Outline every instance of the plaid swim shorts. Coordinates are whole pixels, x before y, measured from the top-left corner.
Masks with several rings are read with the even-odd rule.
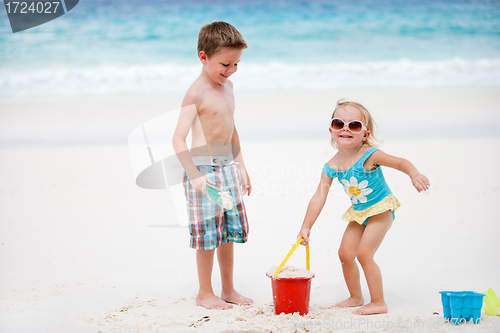
[[[189,222],[189,229],[191,237],[190,242],[190,247],[199,250],[211,250],[216,248],[223,243],[229,242],[244,243],[247,241],[248,233],[248,224],[246,212],[241,193],[240,173],[235,163],[218,166],[206,165],[197,166],[197,169],[215,183],[215,187],[221,191],[229,191],[233,199],[233,210],[227,210],[218,205],[206,197],[203,192],[193,188],[185,172],[183,184],[184,186]]]

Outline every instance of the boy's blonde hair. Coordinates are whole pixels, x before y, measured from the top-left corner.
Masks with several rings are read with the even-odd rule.
[[[203,51],[210,57],[217,53],[221,48],[226,47],[241,50],[248,47],[241,34],[231,24],[221,21],[217,21],[203,26],[200,30],[198,40],[198,54]]]
[[[376,137],[375,133],[377,126],[373,118],[368,110],[364,106],[359,103],[352,101],[344,99],[340,99],[337,104],[331,118],[332,120],[335,116],[335,112],[339,109],[348,105],[355,107],[361,111],[362,117],[362,122],[370,133],[367,139],[362,144],[372,147],[376,147],[381,145],[382,141]],[[334,148],[338,148],[335,142],[332,137],[331,144]]]

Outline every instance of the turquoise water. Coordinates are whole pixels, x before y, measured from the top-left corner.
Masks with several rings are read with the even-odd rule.
[[[216,20],[228,21],[241,32],[250,47],[244,53],[239,71],[232,79],[240,89],[326,89],[342,87],[500,87],[500,3],[492,1],[222,1],[182,1],[82,0],[73,10],[60,18],[35,28],[12,34],[4,7],[0,5],[0,95],[97,94],[144,92],[184,91],[200,72],[200,66],[196,53],[197,34],[201,26]]]

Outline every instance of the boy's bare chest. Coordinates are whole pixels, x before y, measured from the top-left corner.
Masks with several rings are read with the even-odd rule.
[[[234,114],[234,98],[225,94],[207,94],[198,112],[200,119],[204,124],[209,125],[213,123],[221,125],[228,124],[233,124]]]
[[[193,138],[198,137],[202,134],[204,141],[209,142],[231,142],[234,129],[234,97],[230,94],[205,94],[202,102],[198,107],[198,115],[200,127],[193,127]]]

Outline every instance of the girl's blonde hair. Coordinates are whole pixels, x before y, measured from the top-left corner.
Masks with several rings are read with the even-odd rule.
[[[372,147],[376,147],[381,145],[382,140],[378,139],[375,133],[377,126],[373,118],[368,110],[362,105],[360,103],[344,99],[340,99],[337,103],[334,111],[332,115],[331,119],[333,119],[337,110],[348,105],[355,107],[361,111],[362,117],[362,122],[366,127],[370,134],[367,139],[362,144]],[[335,142],[332,137],[330,144],[337,149],[337,146]]]

